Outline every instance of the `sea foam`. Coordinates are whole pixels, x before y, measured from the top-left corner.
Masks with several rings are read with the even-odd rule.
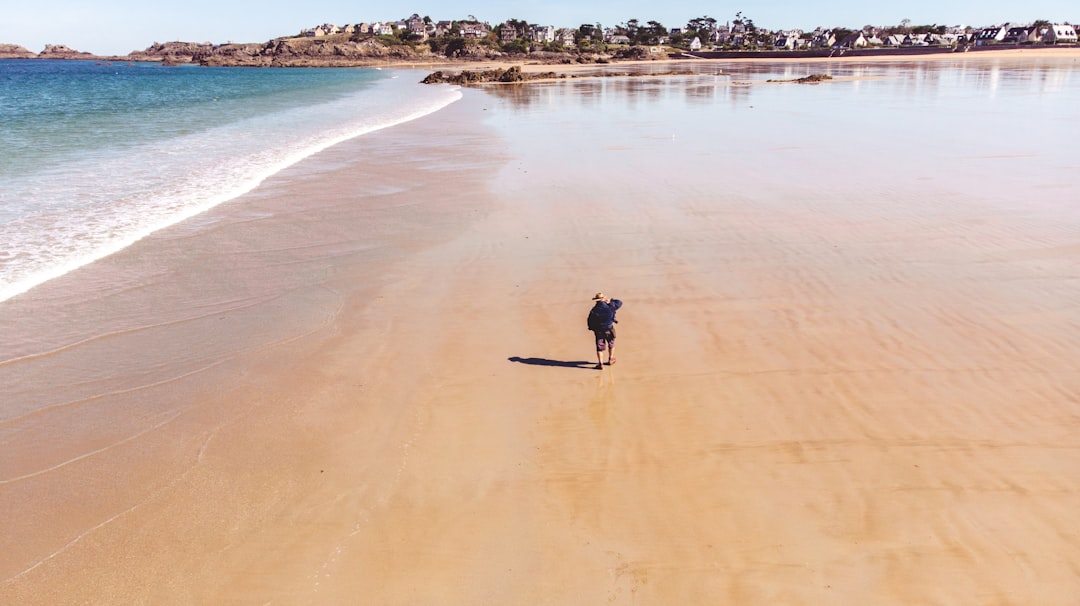
[[[460,89],[420,86],[410,79],[381,75],[353,91],[337,91],[320,100],[317,90],[302,100],[267,102],[274,94],[261,91],[257,98],[222,103],[222,112],[238,113],[246,101],[253,108],[249,117],[220,119],[218,124],[183,129],[157,111],[166,127],[132,121],[129,127],[138,130],[142,141],[66,151],[35,168],[0,175],[0,240],[6,244],[0,254],[0,302],[119,250],[156,231],[189,218],[252,190],[268,177],[330,146],[377,130],[398,125],[431,114],[461,98]],[[165,135],[157,138],[146,136],[156,128]]]

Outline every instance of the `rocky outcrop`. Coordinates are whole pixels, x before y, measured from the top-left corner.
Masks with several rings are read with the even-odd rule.
[[[80,52],[63,45],[59,45],[47,44],[42,52],[37,55],[38,58],[45,59],[91,59],[96,56],[87,52]]]
[[[554,72],[534,73],[527,74],[522,72],[521,67],[513,66],[507,69],[497,69],[478,71],[470,71],[466,70],[456,74],[448,74],[441,71],[437,71],[429,75],[421,81],[425,84],[445,84],[470,85],[490,82],[501,83],[516,83],[534,80],[546,80],[561,77]]]
[[[167,65],[192,64],[211,66],[304,67],[358,67],[398,63],[435,64],[450,62],[504,60],[510,58],[524,59],[545,64],[607,62],[604,58],[566,53],[536,52],[527,55],[508,55],[482,44],[468,42],[434,52],[428,44],[415,45],[387,43],[379,38],[355,38],[347,33],[315,38],[301,37],[277,38],[264,43],[221,44],[182,42],[155,43],[143,51],[134,51],[124,57],[100,57],[76,51],[61,45],[50,45],[39,55],[15,45],[0,45],[0,58],[5,57],[4,48],[8,51],[7,57],[93,59],[157,62]]]
[[[128,55],[129,59],[136,61],[159,61],[167,65],[174,65],[192,63],[197,56],[204,53],[212,52],[214,45],[209,43],[173,42],[161,43],[156,43],[142,51],[134,51]]]
[[[0,44],[0,59],[20,59],[33,58],[37,57],[37,54],[21,46],[13,44]]]
[[[196,63],[209,66],[265,66],[288,67],[321,66],[360,66],[376,64],[382,62],[437,61],[443,58],[433,54],[426,46],[412,47],[404,45],[387,46],[374,39],[352,40],[345,35],[331,38],[281,38],[262,43],[212,45],[175,42],[155,45],[130,55],[132,60],[157,61],[168,63]]]

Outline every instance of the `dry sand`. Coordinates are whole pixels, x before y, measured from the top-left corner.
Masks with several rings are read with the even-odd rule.
[[[290,325],[280,334],[249,333],[211,368],[158,385],[141,378],[85,379],[98,398],[71,400],[65,411],[117,401],[131,388],[147,400],[173,402],[119,440],[100,433],[68,460],[39,461],[33,444],[58,438],[32,419],[6,420],[5,448],[19,457],[3,461],[0,604],[1075,604],[1080,588],[1080,372],[1076,224],[1067,224],[1028,247],[997,248],[1021,228],[991,217],[913,255],[903,227],[890,222],[846,224],[803,206],[781,213],[701,199],[665,206],[640,198],[535,194],[496,138],[475,120],[488,101],[472,93],[440,114],[320,154],[320,179],[289,173],[214,215],[222,223],[212,230],[176,228],[10,303],[48,308],[61,291],[138,273],[141,257],[201,251],[212,260],[254,227],[262,242],[323,241],[301,273],[318,277],[295,288],[327,296],[285,301],[278,310],[262,298],[221,311],[228,326]],[[585,315],[597,288],[624,299],[615,367],[594,371]],[[230,262],[197,269],[194,285],[232,284],[255,266],[288,270],[297,252],[276,260],[254,247],[223,256]],[[107,306],[122,317],[153,301],[198,296],[164,281],[110,295]],[[380,178],[396,183],[363,218],[345,209],[351,193]],[[214,327],[183,319],[159,327],[161,344],[195,331],[201,348],[215,347]],[[130,349],[141,330],[114,326],[101,346]],[[348,240],[353,233],[382,237],[375,258]],[[297,201],[328,198],[342,202],[286,217]],[[90,367],[92,353],[73,352],[58,370]],[[6,365],[31,377],[51,356]],[[356,168],[370,146],[385,150],[376,167]],[[100,325],[106,312],[72,311]]]

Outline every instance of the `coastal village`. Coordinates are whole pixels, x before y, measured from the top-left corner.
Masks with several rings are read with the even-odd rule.
[[[513,18],[494,24],[470,16],[454,20],[439,20],[413,13],[409,18],[338,25],[327,23],[301,29],[298,33],[261,43],[157,42],[146,49],[110,59],[212,65],[289,66],[347,66],[386,62],[507,59],[521,56],[543,63],[592,62],[698,57],[709,58],[755,53],[826,56],[874,52],[904,54],[1041,47],[1077,46],[1079,24],[1041,20],[976,27],[960,25],[915,25],[906,20],[891,26],[865,26],[861,28],[819,27],[812,30],[763,28],[741,12],[725,22],[706,16],[690,19],[686,24],[669,28],[656,21],[629,20],[617,25],[583,24],[575,28],[531,23]],[[0,44],[0,58],[94,59],[99,57],[60,45],[48,45],[40,54],[12,44]]]
[[[654,20],[643,24],[634,19],[613,27],[585,24],[577,28],[559,28],[512,19],[496,25],[471,19],[460,21],[437,21],[414,14],[406,20],[365,22],[340,26],[325,24],[302,30],[301,36],[317,38],[339,34],[395,37],[405,41],[423,41],[445,37],[459,37],[466,40],[488,40],[506,46],[527,46],[527,50],[546,50],[585,49],[601,44],[617,46],[644,45],[652,47],[670,46],[690,51],[751,49],[800,50],[812,48],[917,47],[926,46],[1068,44],[1077,44],[1079,25],[1041,20],[1026,24],[1008,23],[978,28],[966,26],[912,26],[906,22],[894,27],[866,26],[859,30],[818,27],[811,31],[797,29],[769,30],[756,27],[752,20],[739,13],[734,20],[723,23],[709,17],[694,18],[684,26],[668,29]]]

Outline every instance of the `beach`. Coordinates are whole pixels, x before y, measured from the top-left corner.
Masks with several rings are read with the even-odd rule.
[[[1076,145],[1053,139],[1076,116],[1077,57],[1027,55],[986,61],[831,64],[838,82],[809,86],[732,86],[817,71],[817,63],[714,65],[691,77],[598,78],[463,90],[463,99],[424,117],[335,145],[269,178],[251,192],[2,303],[0,458],[0,604],[1073,604],[1080,593],[1080,386],[1080,213],[1075,205]],[[616,364],[598,371],[585,318],[596,290],[621,299]]]

